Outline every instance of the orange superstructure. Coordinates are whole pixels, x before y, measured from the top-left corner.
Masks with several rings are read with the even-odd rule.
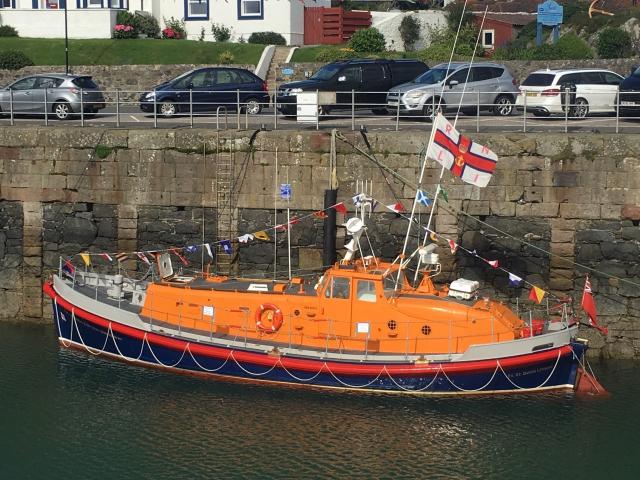
[[[378,353],[435,354],[463,353],[470,345],[513,340],[520,337],[524,323],[504,305],[492,300],[460,300],[447,296],[447,290],[434,287],[427,273],[418,287],[412,288],[402,274],[397,288],[398,266],[369,258],[348,264],[336,264],[325,273],[315,285],[306,284],[302,279],[295,278],[287,282],[216,277],[170,279],[149,285],[141,315],[157,325],[220,336],[286,344],[302,348]]]

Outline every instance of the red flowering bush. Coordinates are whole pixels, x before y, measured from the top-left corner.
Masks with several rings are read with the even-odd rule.
[[[186,29],[185,24],[183,20],[177,20],[172,17],[169,19],[164,18],[165,27],[162,31],[162,37],[166,39],[186,39]]]
[[[113,38],[119,39],[136,38],[137,34],[134,27],[130,25],[121,24],[117,24],[114,28],[113,33]]]

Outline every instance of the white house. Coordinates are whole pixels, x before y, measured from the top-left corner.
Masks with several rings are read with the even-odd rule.
[[[184,19],[189,40],[199,38],[204,27],[205,40],[213,40],[211,25],[215,23],[227,26],[232,32],[232,40],[236,41],[242,37],[246,40],[253,32],[274,31],[284,36],[288,44],[302,44],[304,36],[304,7],[330,7],[330,0],[0,0],[0,23],[15,27],[21,37],[59,38],[64,37],[64,9],[67,8],[68,38],[110,38],[115,25],[118,10],[143,11],[155,16],[163,28],[165,18]]]

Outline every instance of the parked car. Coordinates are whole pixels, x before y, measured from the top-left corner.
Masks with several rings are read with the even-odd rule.
[[[297,94],[303,92],[335,92],[335,99],[329,102],[321,102],[320,113],[328,114],[331,110],[351,109],[352,99],[357,109],[372,109],[375,114],[386,114],[386,95],[389,89],[414,78],[429,69],[425,62],[411,60],[358,59],[332,62],[322,67],[307,80],[284,83],[278,88],[277,97],[278,110],[286,115],[295,115],[297,111]]]
[[[636,116],[640,115],[640,66],[635,66],[631,71],[630,75],[624,79],[620,85],[620,90],[619,97],[620,101],[619,112],[621,116]]]
[[[270,98],[266,82],[248,70],[239,68],[218,67],[191,70],[175,78],[156,86],[150,91],[144,92],[140,98],[140,109],[144,112],[153,113],[155,104],[157,113],[165,117],[171,117],[182,112],[188,113],[192,107],[193,112],[215,111],[218,107],[223,106],[229,109],[237,109],[238,105],[252,115],[260,113],[264,105],[269,104]]]
[[[75,113],[93,114],[105,107],[105,100],[102,92],[90,76],[59,74],[38,74],[20,78],[7,86],[0,91],[0,108],[2,113],[6,114],[12,111],[16,114],[45,114],[45,100],[46,102],[46,111],[52,114],[58,119],[63,120]]]
[[[518,110],[523,111],[526,103],[526,110],[538,116],[548,116],[552,114],[562,114],[565,110],[565,105],[570,104],[569,116],[576,118],[583,118],[592,113],[612,113],[616,111],[616,100],[619,86],[624,78],[618,74],[609,70],[599,69],[572,69],[568,70],[539,70],[530,74],[521,85],[517,105]],[[569,98],[564,97],[569,89]]]
[[[486,62],[472,64],[468,62],[452,62],[451,64],[443,63],[435,66],[410,82],[400,85],[390,90],[387,96],[387,107],[393,112],[399,108],[401,113],[417,113],[431,118],[439,106],[443,111],[460,109],[466,113],[476,113],[479,105],[480,110],[491,110],[495,115],[506,116],[512,113],[518,91],[516,81],[507,68],[501,64]]]

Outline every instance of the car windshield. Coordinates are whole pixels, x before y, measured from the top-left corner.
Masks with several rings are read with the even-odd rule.
[[[554,74],[537,73],[533,73],[528,76],[522,84],[522,86],[550,86],[555,78]]]
[[[427,71],[413,80],[412,83],[427,84],[435,84],[440,82],[453,70],[444,68],[434,68]]]
[[[639,77],[640,77],[640,66],[638,66],[632,74],[632,76]]]
[[[335,75],[335,73],[342,67],[337,64],[330,64],[326,65],[316,72],[310,77],[311,79],[322,80],[327,80]]]

